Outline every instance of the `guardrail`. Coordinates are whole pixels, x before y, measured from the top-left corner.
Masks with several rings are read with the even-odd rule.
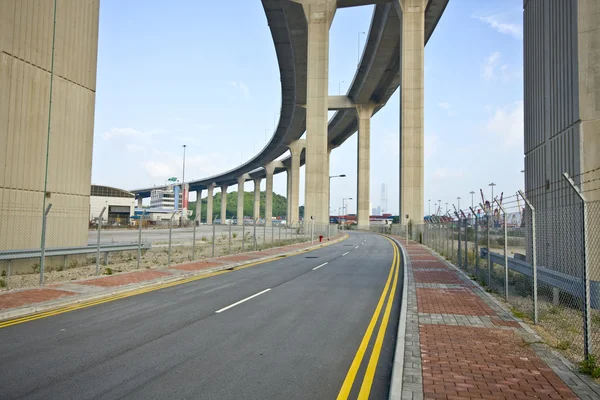
[[[105,254],[105,264],[107,259],[108,254],[112,252],[127,251],[136,251],[140,249],[140,245],[136,242],[129,243],[123,243],[92,245],[71,247],[49,248],[45,249],[45,257],[93,254],[99,252]],[[0,261],[11,261],[20,259],[41,258],[41,249],[20,249],[18,250],[8,250],[0,251]],[[147,250],[151,248],[151,242],[141,242],[141,248],[143,250]]]
[[[537,276],[538,282],[543,283],[556,288],[573,296],[583,301],[584,285],[583,279],[541,266],[537,266]],[[532,265],[524,261],[509,257],[508,260],[508,269],[533,278],[533,270]],[[590,281],[590,287],[591,307],[595,309],[600,309],[600,281]],[[490,260],[494,263],[504,266],[504,254],[490,252]],[[480,248],[480,254],[483,259],[487,259],[488,248]]]

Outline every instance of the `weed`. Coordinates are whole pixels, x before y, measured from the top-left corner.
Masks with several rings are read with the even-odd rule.
[[[37,264],[32,265],[32,269],[34,274],[39,272],[39,268],[40,268],[39,264],[35,263]]]
[[[58,265],[60,266],[56,267],[56,271],[60,272],[64,270],[64,265]]]
[[[113,270],[109,267],[106,267],[105,270],[105,275],[111,275],[113,274]]]
[[[236,239],[238,235],[238,234],[234,232],[235,233],[232,233],[233,240],[234,239]]]
[[[204,236],[202,236],[201,241],[206,242],[207,240],[208,239]]]
[[[514,307],[511,307],[511,311],[512,313],[516,318],[523,319],[527,318],[527,314],[526,314],[519,310]]]
[[[564,351],[569,349],[571,346],[571,342],[567,341],[568,340],[564,340],[558,342],[555,347],[556,349]]]
[[[5,277],[7,274],[5,270],[3,270],[0,275],[3,277]]]
[[[596,378],[600,378],[600,367],[597,362],[596,355],[589,355],[586,359],[579,363],[579,370],[580,372],[591,376],[596,379]]]
[[[591,320],[592,320],[592,324],[599,326],[600,326],[600,314],[593,314]]]
[[[6,284],[5,279],[0,279],[0,288],[2,288],[6,287]]]
[[[69,268],[75,268],[79,266],[79,262],[76,260],[72,260],[69,265]]]

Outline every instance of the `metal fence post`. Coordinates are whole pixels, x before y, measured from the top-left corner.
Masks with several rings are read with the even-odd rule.
[[[491,288],[491,273],[492,269],[491,260],[490,237],[490,225],[491,221],[490,220],[488,210],[487,212],[481,203],[480,204],[480,205],[485,212],[486,214],[486,225],[487,247],[487,251],[488,273],[488,277],[487,286]]]
[[[229,233],[228,244],[228,254],[231,254],[231,241],[232,231],[231,233],[232,225],[230,221],[229,226],[229,230],[228,235]]]
[[[504,236],[504,248],[505,280],[505,300],[508,301],[508,261],[507,238],[507,223],[506,213],[504,209],[500,203],[497,199],[493,200],[496,202],[503,214]]]
[[[168,252],[168,259],[167,266],[170,266],[171,260],[171,256],[172,236],[172,232],[173,220],[174,216],[178,213],[177,212],[176,210],[171,216],[171,217],[169,221],[169,233]]]
[[[47,221],[47,216],[53,204],[49,203],[44,211],[42,221],[41,244],[40,268],[40,286],[43,286],[44,280],[45,254],[46,229]],[[100,235],[98,232],[98,242],[100,239]]]
[[[100,243],[101,235],[102,217],[107,207],[103,207],[97,219],[98,223],[97,240],[96,264],[96,276],[99,275],[100,253]]]
[[[478,239],[478,222],[479,218],[475,212],[472,207],[469,207],[472,213],[475,217],[475,275],[478,280],[479,276],[479,270]]]
[[[274,226],[272,222],[271,228],[272,226],[271,233],[272,238],[271,242],[272,248],[274,245]]]
[[[566,172],[562,174],[571,187],[576,192],[582,203],[582,233],[584,241],[583,246],[584,272],[583,270],[584,302],[584,322],[584,358],[587,359],[592,352],[591,321],[591,301],[590,286],[589,263],[589,258],[587,254],[588,247],[587,216],[586,198],[581,191],[575,184]]]
[[[138,221],[138,250],[137,265],[137,269],[140,269],[141,259],[141,247],[142,227],[143,216],[143,212],[142,210],[142,214],[140,214]]]
[[[462,256],[461,247],[462,249],[461,240],[461,229],[462,221],[460,217],[457,212],[458,222],[457,220],[458,234],[458,240],[457,259],[457,263],[459,268],[461,268],[462,260]]]
[[[278,238],[279,245],[281,245],[281,229],[282,227],[280,223],[279,227]]]
[[[253,220],[253,233],[254,251],[258,250],[257,249],[256,230],[256,224],[258,220],[258,218],[257,218]]]
[[[242,238],[241,251],[244,252],[245,242],[245,222],[246,221],[242,220]]]
[[[212,226],[212,253],[211,257],[214,258],[215,254],[215,249],[216,231],[216,225],[215,223],[217,218],[216,217],[213,219]]]
[[[265,221],[263,224],[263,249],[265,248],[266,240],[266,218]]]
[[[536,240],[535,208],[534,208],[521,190],[517,191],[521,196],[526,204],[529,208],[531,213],[531,222],[532,256],[532,264],[533,286],[533,307],[534,305],[533,316],[534,324],[538,324],[538,290],[537,267]]]
[[[468,220],[464,214],[463,212],[464,221],[465,233],[465,241],[464,239],[465,244],[464,265],[464,270],[467,271],[468,269]]]
[[[193,222],[193,234],[192,253],[192,260],[195,260],[195,256],[196,238],[196,228],[198,219],[196,217]]]

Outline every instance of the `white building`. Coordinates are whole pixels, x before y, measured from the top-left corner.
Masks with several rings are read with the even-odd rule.
[[[92,185],[90,196],[90,222],[96,221],[103,208],[106,207],[102,219],[103,223],[123,225],[129,225],[131,216],[133,215],[135,206],[135,195],[127,191],[106,186]]]
[[[175,209],[175,199],[176,193],[178,198],[178,208],[180,211],[183,207],[183,193],[178,186],[169,185],[166,189],[154,189],[151,191],[150,204],[150,208],[154,209],[173,210]]]

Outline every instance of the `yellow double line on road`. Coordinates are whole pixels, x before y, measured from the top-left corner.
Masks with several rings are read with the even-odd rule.
[[[253,262],[228,269],[218,271],[203,275],[198,275],[183,279],[165,283],[153,285],[145,288],[137,289],[110,296],[78,303],[28,315],[0,322],[0,328],[3,328],[56,315],[89,307],[133,296],[158,290],[195,281],[227,273],[233,271],[250,267],[275,261],[285,258],[298,255],[325,247],[345,240],[348,236],[347,235],[336,241],[327,243],[318,247],[306,249],[290,254],[277,256],[264,260]]]
[[[347,373],[346,377],[338,394],[337,400],[343,400],[348,399],[366,351],[371,340],[375,327],[380,316],[385,302],[385,308],[369,361],[366,368],[358,396],[358,399],[368,399],[372,385],[387,327],[396,291],[400,265],[400,258],[397,246],[392,240],[386,238],[393,245],[393,260],[386,283],[378,303],[352,363]]]

